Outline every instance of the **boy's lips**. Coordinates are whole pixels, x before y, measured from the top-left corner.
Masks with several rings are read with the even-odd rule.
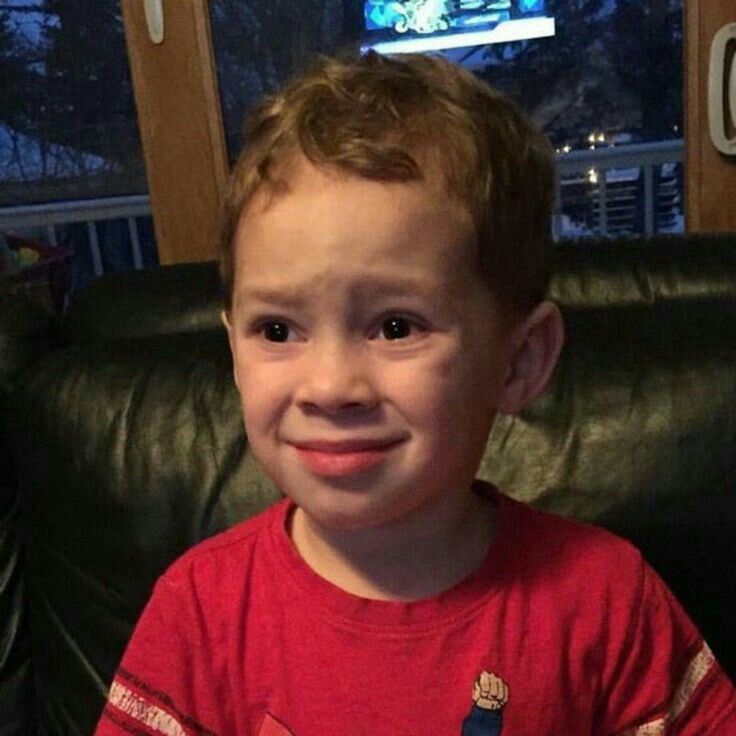
[[[332,477],[340,477],[367,470],[382,461],[391,450],[403,441],[402,439],[388,440],[358,440],[328,441],[321,440],[292,443],[299,457],[309,470],[317,475]]]

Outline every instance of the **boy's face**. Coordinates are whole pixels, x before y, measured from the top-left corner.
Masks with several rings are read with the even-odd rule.
[[[507,372],[511,337],[477,268],[470,221],[439,189],[428,184],[381,183],[321,171],[303,161],[287,182],[290,189],[267,204],[258,196],[245,212],[236,237],[236,265],[232,315],[227,325],[250,446],[274,481],[315,522],[331,529],[352,529],[400,521],[449,492],[467,493],[480,461]]]

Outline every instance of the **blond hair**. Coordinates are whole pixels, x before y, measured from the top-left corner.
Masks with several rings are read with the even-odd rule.
[[[220,263],[226,310],[231,309],[235,262],[234,238],[242,213],[257,192],[268,186],[273,193],[283,185],[283,169],[300,154],[317,166],[335,168],[348,174],[376,181],[418,181],[427,177],[429,167],[438,169],[448,196],[461,204],[472,217],[477,237],[479,268],[502,304],[524,313],[544,298],[548,279],[547,253],[551,235],[551,214],[554,192],[554,157],[550,145],[516,105],[465,70],[441,58],[417,55],[390,57],[373,53],[350,59],[321,58],[312,69],[254,107],[246,122],[244,148],[234,166],[225,198]]]

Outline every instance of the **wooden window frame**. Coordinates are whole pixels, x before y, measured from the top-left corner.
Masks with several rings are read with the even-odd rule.
[[[216,257],[221,203],[229,169],[214,58],[208,0],[162,0],[164,15],[164,38],[161,44],[153,43],[149,34],[143,0],[121,0],[129,60],[137,107],[140,133],[145,161],[160,263],[209,260]]]
[[[736,4],[731,0],[684,0],[684,25],[685,33],[684,48],[685,88],[684,92],[685,126],[685,186],[687,232],[736,232],[736,157],[727,157],[719,153],[710,140],[707,100],[710,45],[715,34],[725,23],[736,22]]]

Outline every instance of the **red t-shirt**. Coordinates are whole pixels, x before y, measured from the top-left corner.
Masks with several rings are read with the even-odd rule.
[[[414,602],[374,601],[348,594],[316,575],[300,557],[287,535],[287,519],[293,508],[288,500],[194,548],[175,563],[158,582],[125,653],[96,732],[97,736],[130,734],[280,736],[670,736],[736,736],[736,693],[705,643],[666,587],[631,545],[605,531],[535,511],[489,488],[488,493],[499,509],[499,531],[480,569],[451,589],[434,597]]]

